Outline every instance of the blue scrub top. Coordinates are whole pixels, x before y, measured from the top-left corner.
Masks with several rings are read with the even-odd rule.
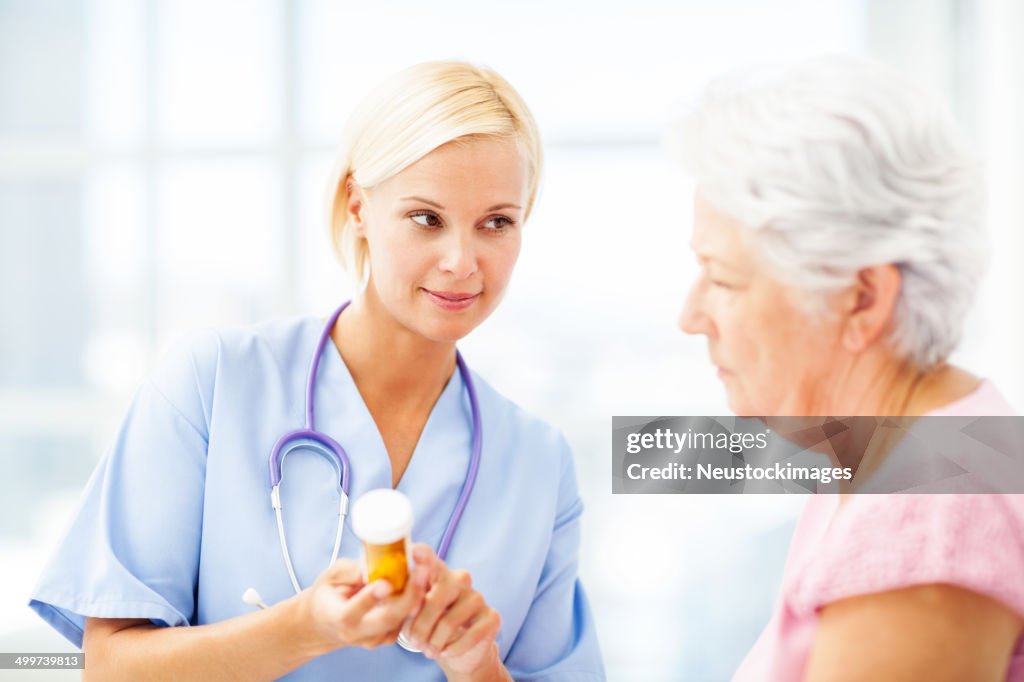
[[[31,595],[30,607],[76,646],[81,647],[85,617],[148,618],[158,625],[177,626],[216,622],[250,612],[240,595],[251,585],[271,604],[295,595],[281,553],[269,494],[268,455],[279,436],[304,424],[304,393],[309,363],[324,321],[303,317],[228,330],[198,332],[178,343],[139,389],[112,446],[91,477],[74,518]],[[588,603],[577,574],[581,506],[570,449],[558,430],[518,408],[474,374],[482,418],[483,448],[478,478],[447,557],[449,567],[469,570],[475,586],[503,619],[497,647],[516,680],[604,680],[603,666]],[[461,375],[456,370],[433,408],[398,489],[410,498],[416,515],[412,539],[437,547],[463,483],[470,456],[471,414]],[[308,587],[328,565],[336,531],[338,495],[337,471],[325,456],[301,448],[286,456],[281,491],[289,548],[301,587]],[[328,342],[317,375],[315,405],[318,428],[344,446],[352,462],[351,489],[353,501],[369,490],[391,486],[391,466],[382,438],[339,352]],[[434,662],[393,645],[376,649],[346,648],[318,657],[281,679],[294,680],[357,679],[443,680],[443,674]],[[340,557],[359,558],[361,547],[347,520]]]

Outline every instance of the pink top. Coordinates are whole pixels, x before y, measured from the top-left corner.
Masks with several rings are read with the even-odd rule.
[[[802,679],[815,634],[819,609],[830,602],[857,595],[887,591],[920,584],[941,583],[956,585],[992,597],[1024,617],[1024,495],[910,494],[850,496],[838,515],[839,495],[823,494],[811,496],[795,528],[782,580],[780,596],[769,623],[733,677],[733,682],[796,682]],[[1014,415],[1013,409],[987,379],[974,392],[928,415],[962,416]],[[1017,642],[1006,679],[1010,682],[1024,682],[1024,639]]]

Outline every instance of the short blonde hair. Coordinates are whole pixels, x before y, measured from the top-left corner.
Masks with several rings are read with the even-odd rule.
[[[418,64],[395,74],[375,89],[357,108],[349,120],[338,152],[329,190],[329,224],[333,246],[342,264],[358,278],[365,279],[368,267],[367,245],[348,225],[349,180],[354,180],[361,188],[371,188],[395,175],[444,144],[466,137],[488,137],[514,141],[519,145],[527,163],[528,177],[528,195],[523,218],[528,217],[537,194],[542,164],[542,151],[539,132],[532,114],[513,87],[494,71],[462,61],[437,61]]]

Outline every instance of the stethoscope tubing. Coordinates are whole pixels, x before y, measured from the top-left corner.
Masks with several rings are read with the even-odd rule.
[[[351,464],[347,452],[337,441],[316,429],[314,405],[316,378],[323,351],[339,316],[352,303],[348,301],[338,307],[328,319],[318,339],[310,364],[305,388],[304,427],[284,434],[274,445],[268,462],[272,506],[275,512],[282,555],[293,587],[298,594],[301,590],[288,549],[283,520],[280,489],[283,479],[283,460],[290,450],[313,442],[319,447],[314,448],[330,458],[338,470],[339,496],[338,523],[330,566],[337,560],[340,549],[344,523],[348,510],[351,480]],[[472,418],[471,453],[466,475],[458,498],[437,549],[438,558],[445,560],[458,526],[467,506],[478,475],[483,443],[483,436],[478,395],[470,372],[460,353],[456,350],[456,363],[466,389]],[[398,642],[405,649],[417,653],[402,636]]]

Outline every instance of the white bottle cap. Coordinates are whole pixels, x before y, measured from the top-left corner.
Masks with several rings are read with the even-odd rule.
[[[411,533],[413,521],[412,505],[407,497],[397,490],[383,488],[370,491],[358,499],[353,506],[351,518],[354,532],[364,542],[371,544],[389,544],[399,541]]]

